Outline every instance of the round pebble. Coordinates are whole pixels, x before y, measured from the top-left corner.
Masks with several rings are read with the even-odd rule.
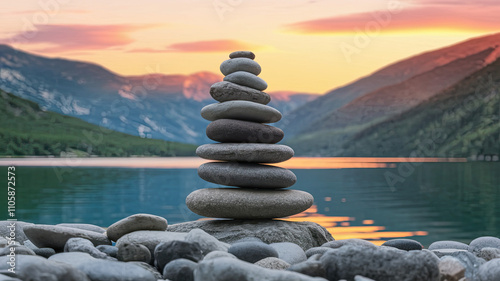
[[[198,147],[196,153],[199,157],[211,160],[230,161],[256,163],[279,163],[288,160],[293,157],[294,153],[293,149],[285,145],[273,144],[238,143],[219,143],[215,144],[206,144]]]
[[[206,133],[209,138],[215,141],[226,143],[269,143],[273,144],[282,140],[284,136],[284,132],[280,129],[272,126],[252,122],[229,119],[219,119],[209,124],[206,129]]]
[[[245,86],[261,91],[265,90],[268,86],[266,82],[261,78],[255,75],[248,72],[242,71],[236,71],[224,77],[223,81],[231,82],[240,85]]]
[[[446,241],[436,241],[429,245],[428,250],[432,250],[445,249],[453,249],[468,250],[469,246],[467,244],[455,241],[448,241],[444,240]]]
[[[154,258],[155,266],[160,270],[158,271],[163,272],[165,265],[174,260],[182,258],[197,262],[203,259],[202,248],[196,243],[192,243],[184,241],[176,240],[172,240],[174,241],[163,242],[159,244],[155,247],[154,254]]]
[[[314,200],[313,196],[306,192],[295,190],[266,190],[254,189],[232,188],[209,188],[196,190],[187,196],[186,203],[190,210],[199,215],[207,217],[245,219],[264,219],[285,217],[300,213],[312,206]]]
[[[140,244],[128,243],[123,243],[125,244],[121,244],[119,248],[118,246],[117,258],[118,260],[127,262],[132,261],[138,261],[148,263],[150,263],[151,259],[151,254],[149,250],[146,246]]]
[[[405,251],[416,250],[422,250],[423,248],[422,244],[415,240],[409,239],[391,239],[393,240],[389,240],[382,244],[382,246],[387,246],[397,248],[401,250],[407,250]]]
[[[253,52],[249,51],[236,51],[229,54],[229,58],[233,59],[236,58],[240,58],[240,57],[252,59],[252,60],[255,59],[255,54]]]
[[[248,87],[239,85],[234,83],[224,81],[213,84],[210,88],[210,95],[216,100],[220,102],[235,100],[241,100],[250,101],[265,105],[270,102],[271,98],[267,93]]]
[[[106,231],[107,236],[113,241],[117,241],[121,237],[129,233],[140,230],[152,230],[163,231],[167,229],[167,221],[165,218],[154,215],[146,214],[134,214],[119,221],[112,224]]]
[[[485,236],[483,237],[479,237],[473,240],[469,243],[469,251],[470,251],[474,253],[479,253],[482,248],[489,247],[496,248],[500,248],[500,238],[489,236]]]
[[[271,123],[278,122],[283,117],[279,111],[272,107],[258,103],[240,100],[236,100],[234,101],[228,101],[221,103],[216,103],[208,105],[202,108],[201,115],[205,120],[214,121],[220,119],[234,119],[262,123]]]
[[[228,75],[237,71],[243,71],[251,73],[255,75],[259,75],[261,72],[261,68],[259,64],[253,60],[248,58],[243,58],[239,57],[241,58],[235,58],[224,61],[220,66],[220,70],[222,74],[227,75]]]
[[[228,253],[232,254],[241,260],[252,263],[255,263],[265,258],[271,257],[278,258],[278,252],[272,247],[267,244],[258,242],[243,242],[234,244],[228,249]]]
[[[222,162],[209,162],[201,165],[198,169],[198,175],[203,179],[210,182],[223,185],[232,186],[251,188],[286,188],[291,186],[295,183],[297,179],[294,173],[287,169],[282,168],[269,165],[264,165],[252,163]]]
[[[172,261],[167,264],[164,268],[163,273],[163,278],[170,280],[194,281],[194,271],[197,267],[197,263],[187,259],[180,258]]]

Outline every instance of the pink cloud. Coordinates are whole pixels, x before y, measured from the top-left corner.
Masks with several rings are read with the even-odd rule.
[[[79,51],[104,49],[126,45],[135,41],[129,35],[129,33],[139,30],[151,27],[151,25],[37,25],[28,31],[19,33],[9,38],[0,40],[7,43],[18,42],[24,44],[38,44],[43,43],[51,45],[43,50],[45,52],[58,52]]]
[[[500,30],[500,6],[486,6],[490,1],[483,1],[485,5],[468,5],[464,2],[449,0],[422,0],[422,2],[426,2],[427,6],[413,6],[393,11],[389,10],[355,14],[325,18],[295,23],[285,26],[286,30],[291,32],[309,34],[334,33],[351,33],[359,29],[363,30],[368,26],[374,28],[373,21],[377,22],[381,31],[409,31],[427,29],[445,29],[488,32]],[[450,5],[454,2],[460,2],[460,5]],[[444,7],[444,3],[451,6]]]
[[[257,45],[235,40],[224,39],[226,40],[218,40],[198,41],[178,43],[172,44],[168,46],[164,49],[143,48],[130,50],[129,52],[157,53],[177,52],[186,53],[195,53],[218,52],[228,52],[238,50],[250,50],[260,49],[262,46]]]

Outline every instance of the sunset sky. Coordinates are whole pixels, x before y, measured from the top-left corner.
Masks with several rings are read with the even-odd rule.
[[[61,57],[97,63],[121,75],[135,75],[156,72],[167,74],[187,74],[203,71],[219,72],[219,65],[233,50],[253,50],[263,69],[261,77],[269,83],[268,91],[291,91],[323,93],[368,74],[383,66],[409,56],[455,43],[473,37],[500,32],[500,5],[497,0],[415,0],[411,1],[373,0],[342,1],[320,0],[142,0],[98,1],[94,0],[25,0],[4,2],[0,16],[0,43],[8,44],[20,49],[51,57]]]

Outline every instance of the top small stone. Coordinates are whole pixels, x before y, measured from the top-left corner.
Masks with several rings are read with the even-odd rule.
[[[255,59],[255,54],[253,52],[249,51],[236,51],[229,54],[229,58],[233,59],[234,58],[244,58]]]

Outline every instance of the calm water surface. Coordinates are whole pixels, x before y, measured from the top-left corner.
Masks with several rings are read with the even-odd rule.
[[[468,242],[476,237],[487,235],[500,237],[500,162],[460,162],[464,159],[447,159],[454,162],[443,162],[439,159],[423,159],[424,163],[406,163],[406,159],[392,158],[298,158],[279,166],[290,167],[299,179],[293,188],[310,192],[315,197],[315,205],[305,212],[288,219],[314,221],[326,227],[336,239],[355,238],[367,239],[379,244],[388,239],[402,237],[415,239],[426,245],[437,240],[454,240]],[[113,159],[115,160],[94,159],[88,165],[83,162],[48,163],[46,159],[35,159],[36,163],[17,160],[1,159],[0,166],[5,166],[16,160],[17,200],[17,219],[36,223],[53,224],[65,222],[88,223],[106,226],[126,216],[136,213],[150,213],[165,217],[171,224],[202,218],[185,207],[185,198],[192,191],[201,188],[218,186],[201,180],[197,175],[195,167],[203,161],[196,159],[128,159]],[[7,167],[0,167],[3,171],[0,180],[6,183]],[[0,219],[8,219],[3,211]]]

